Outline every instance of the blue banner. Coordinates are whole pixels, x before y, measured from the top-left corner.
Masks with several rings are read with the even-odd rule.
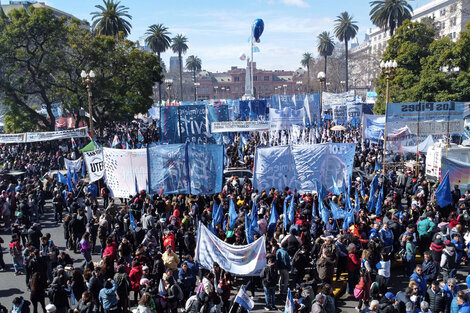
[[[288,186],[293,189],[295,188],[301,192],[310,192],[316,189],[315,185],[315,181],[319,181],[330,192],[333,188],[333,178],[337,183],[338,188],[342,188],[343,182],[350,180],[352,172],[355,150],[355,144],[343,143],[328,143],[330,144],[307,145],[300,145],[257,148],[255,157],[254,176],[254,189],[267,190],[272,187],[281,190]]]
[[[385,116],[381,115],[382,116],[376,115],[371,115],[363,114],[363,138],[368,139],[372,143],[377,143],[381,140],[383,140],[384,133],[385,127]]]
[[[242,100],[244,101],[239,101],[239,110],[240,118],[243,120],[256,120],[260,119],[260,117],[268,115],[267,114],[267,104],[266,100]]]
[[[178,126],[179,120],[179,112],[178,114],[179,107],[175,106],[170,106],[166,107],[160,107],[160,118],[161,140],[162,142],[173,143],[180,143],[179,124]]]
[[[148,158],[148,181],[151,194],[179,194],[177,193],[189,194],[189,182],[186,158],[186,149],[184,144],[176,144],[172,145],[152,145],[147,148]]]
[[[188,144],[187,149],[188,162],[190,181],[190,193],[194,195],[208,195],[221,192],[223,183],[223,145],[213,145],[209,144],[203,145]]]
[[[229,119],[229,114],[228,105],[222,104],[220,105],[208,105],[206,106],[207,114],[207,127],[210,131],[211,127],[212,122],[221,122],[228,121]],[[222,142],[222,134],[218,133],[212,133],[211,135],[212,137],[210,141],[210,143],[216,143],[221,144]]]
[[[207,143],[211,136],[208,130],[206,123],[206,110],[205,105],[188,105],[184,106],[179,106],[179,117],[181,126],[181,137],[183,143],[195,143],[200,144]]]

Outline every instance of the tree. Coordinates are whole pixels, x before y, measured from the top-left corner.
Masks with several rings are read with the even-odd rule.
[[[193,72],[193,81],[196,82],[196,72],[201,70],[202,66],[202,63],[200,58],[196,56],[192,55],[190,55],[186,60],[186,68],[189,70]]]
[[[311,75],[310,73],[311,65],[313,64],[314,60],[311,54],[312,53],[305,52],[307,53],[304,53],[301,60],[301,64],[302,66],[307,68],[307,94],[310,90],[310,79]]]
[[[328,56],[331,56],[334,50],[335,46],[333,39],[329,32],[325,31],[320,34],[319,34],[317,38],[318,40],[318,46],[317,46],[319,54],[323,57],[324,57],[324,67],[325,77],[327,77],[327,60]],[[326,80],[325,78],[324,85],[326,91]]]
[[[30,116],[32,120],[37,121],[38,127],[54,131],[55,125],[55,118],[52,112],[52,103],[56,100],[58,91],[53,85],[62,65],[66,59],[66,52],[64,48],[67,41],[67,29],[65,17],[58,18],[53,15],[52,11],[41,8],[37,9],[31,6],[27,9],[14,10],[9,13],[9,22],[0,29],[0,89],[4,92],[3,102],[7,105],[15,105],[17,109]],[[32,104],[45,105],[48,117],[39,114],[31,106]],[[71,24],[77,22],[72,20]]]
[[[348,41],[352,39],[356,36],[358,29],[357,22],[353,21],[353,17],[347,12],[342,12],[335,21],[336,25],[334,29],[334,32],[339,41],[345,43],[346,66],[345,77],[345,86],[347,92],[349,90],[348,69]]]
[[[165,52],[170,46],[171,42],[170,34],[167,27],[162,24],[155,24],[150,26],[145,34],[147,35],[145,41],[148,46],[153,52],[157,54],[161,63],[161,53]],[[159,100],[161,103],[162,99],[161,86],[161,81],[159,84]]]
[[[411,14],[413,10],[410,4],[408,4],[407,0],[377,0],[369,2],[372,8],[369,15],[373,24],[385,30],[390,29],[390,36],[392,36],[396,28],[401,26],[403,22],[407,19],[411,19]]]
[[[201,70],[201,59],[196,56],[192,55],[186,59],[186,68],[191,71],[193,72],[193,78],[194,84],[196,81],[196,72]],[[196,87],[194,91],[195,100],[197,101]]]
[[[129,8],[122,5],[120,5],[120,1],[114,2],[114,0],[103,0],[104,6],[100,5],[94,6],[101,11],[93,12],[91,13],[92,17],[92,28],[97,34],[102,35],[106,35],[116,37],[121,36],[125,38],[130,34],[132,26],[127,19],[131,20],[132,16],[128,12]]]
[[[25,9],[15,10],[9,13],[10,22],[4,28],[0,28],[0,83],[0,90],[4,92],[2,103],[9,108],[6,120],[9,130],[29,130],[32,124],[38,128],[51,130],[55,129],[55,119],[52,113],[52,103],[60,101],[65,111],[75,113],[87,104],[87,92],[80,76],[81,70],[95,70],[96,78],[92,86],[93,102],[93,116],[97,122],[97,127],[102,130],[104,125],[147,111],[153,103],[152,96],[154,83],[161,81],[159,61],[156,55],[140,50],[134,42],[109,36],[93,35],[79,20],[58,18],[48,9],[30,7],[27,12]],[[44,106],[47,112],[47,117],[37,113],[36,108]]]
[[[186,53],[187,49],[188,51],[187,39],[184,35],[180,34],[178,34],[173,38],[172,39],[172,43],[171,47],[173,51],[173,52],[178,54],[179,62],[179,72],[180,94],[180,98],[181,102],[183,100],[182,89],[182,72],[183,68],[182,63],[182,54]]]

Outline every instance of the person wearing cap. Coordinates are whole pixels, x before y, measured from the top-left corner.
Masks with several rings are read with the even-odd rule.
[[[443,281],[447,281],[448,277],[453,277],[453,273],[454,273],[457,266],[457,261],[455,248],[450,240],[446,240],[445,245],[445,247],[442,252],[442,255],[440,263],[441,272],[443,277]]]
[[[398,313],[398,311],[395,307],[394,305],[396,301],[396,299],[395,295],[391,292],[386,292],[383,298],[379,302],[379,309],[381,313]]]
[[[46,312],[49,313],[56,313],[57,311],[56,306],[53,304],[48,304],[46,307]]]
[[[320,293],[315,296],[314,302],[312,306],[311,313],[326,313],[326,311],[323,305],[324,305],[325,299],[325,295],[324,295]]]

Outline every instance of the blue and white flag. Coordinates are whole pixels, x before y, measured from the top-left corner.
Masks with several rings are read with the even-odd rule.
[[[56,178],[57,182],[64,184],[67,184],[67,178],[59,171],[57,172],[57,176]]]
[[[130,226],[133,232],[135,230],[136,226],[135,220],[132,212],[133,211],[129,211],[129,214]]]
[[[235,298],[234,302],[238,303],[240,305],[245,309],[248,311],[251,311],[254,307],[254,302],[247,294],[245,285],[242,285]]]
[[[284,313],[294,313],[295,305],[293,299],[292,293],[290,288],[289,288],[287,293],[286,302],[285,306]]]
[[[375,213],[376,215],[380,215],[382,210],[382,204],[384,200],[384,187],[382,184],[382,187],[379,193],[375,207]]]
[[[271,214],[268,226],[268,235],[271,236],[273,235],[276,227],[279,216],[276,208],[273,201],[271,209]]]
[[[337,220],[338,219],[344,219],[345,217],[345,211],[342,209],[336,204],[330,200],[330,205],[331,211],[333,215],[333,219]]]
[[[234,202],[232,198],[230,198],[229,201],[229,216],[230,220],[229,224],[229,228],[232,229],[235,227],[236,221],[238,217],[238,215],[236,211]]]
[[[336,195],[340,195],[341,192],[340,191],[337,185],[334,177],[332,175],[332,182],[333,186],[332,193]]]
[[[445,175],[438,187],[435,194],[436,195],[436,199],[438,203],[441,208],[445,207],[448,205],[452,204],[452,198],[450,182],[449,177],[449,170]]]
[[[293,196],[291,199],[287,213],[288,217],[288,222],[293,223],[294,223],[295,219],[295,201]]]

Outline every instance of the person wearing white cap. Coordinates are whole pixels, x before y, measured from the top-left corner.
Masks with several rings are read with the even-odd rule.
[[[53,304],[49,304],[47,305],[46,306],[46,312],[49,313],[55,313],[56,311],[57,310],[55,305]]]

